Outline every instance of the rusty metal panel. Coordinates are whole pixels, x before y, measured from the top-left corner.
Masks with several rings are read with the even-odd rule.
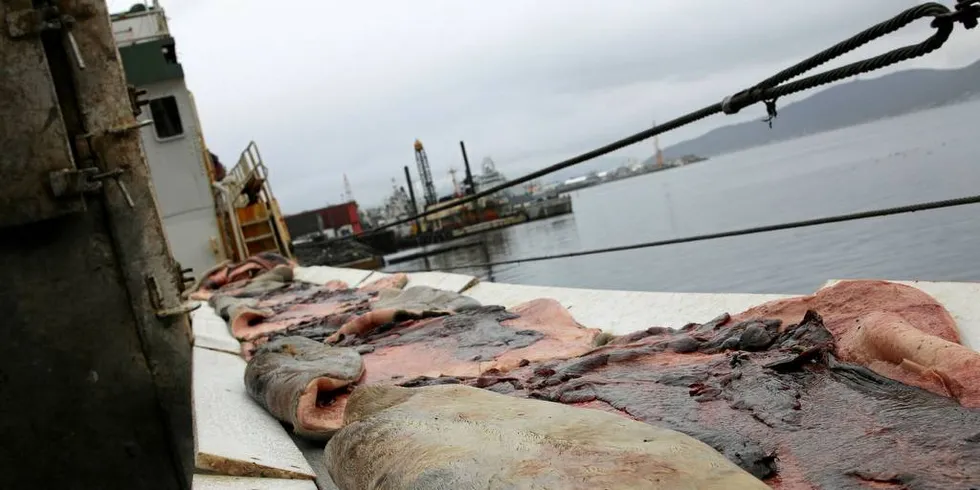
[[[25,224],[0,230],[0,270],[8,271],[8,280],[0,282],[0,308],[7,313],[3,327],[11,349],[0,357],[0,433],[16,443],[0,444],[0,488],[133,488],[190,490],[194,459],[193,421],[191,415],[191,338],[181,294],[184,282],[163,232],[133,110],[112,34],[104,0],[0,1],[0,172],[0,221]],[[77,196],[80,213],[34,222],[72,209],[55,195]],[[30,14],[31,3],[45,6],[43,17]],[[52,164],[61,156],[62,166]]]
[[[67,135],[42,43],[39,37],[31,34],[31,1],[9,0],[0,3],[0,176],[0,228],[38,221],[85,210],[85,203],[81,195],[57,198],[50,190],[49,180],[52,172],[75,169]]]
[[[100,0],[61,0],[62,9],[77,21],[72,32],[87,68],[81,70],[78,63],[72,64],[77,100],[82,109],[83,124],[92,136],[91,147],[93,158],[102,172],[116,173],[115,182],[105,182],[103,196],[107,212],[106,222],[111,230],[121,275],[127,287],[145,358],[149,367],[159,404],[159,413],[170,435],[170,451],[182,487],[189,488],[194,464],[194,448],[191,395],[191,335],[186,303],[182,303],[183,280],[164,231],[148,165],[144,157],[139,126],[135,118],[119,54],[112,35],[106,3]]]

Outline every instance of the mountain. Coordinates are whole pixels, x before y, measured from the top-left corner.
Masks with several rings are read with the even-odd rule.
[[[701,136],[669,147],[664,150],[665,155],[671,158],[689,154],[712,156],[823,131],[831,130],[957,102],[980,95],[980,60],[966,67],[948,70],[920,69],[901,71],[870,80],[858,80],[833,86],[800,101],[781,107],[771,129],[758,119],[715,129]],[[760,104],[742,110],[763,110]]]

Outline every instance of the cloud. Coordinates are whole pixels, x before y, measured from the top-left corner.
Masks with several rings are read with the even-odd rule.
[[[714,102],[894,14],[915,2],[887,0],[797,2],[791,7],[764,0],[681,2],[666,0],[619,0],[615,2],[568,0],[461,2],[451,0],[339,2],[295,1],[283,6],[255,0],[164,1],[190,88],[195,94],[208,143],[224,160],[231,160],[254,138],[271,170],[270,180],[285,211],[294,212],[338,201],[347,174],[356,198],[365,205],[378,203],[391,188],[391,178],[402,184],[404,164],[416,172],[411,144],[417,137],[425,143],[434,175],[443,191],[449,188],[449,167],[462,168],[458,142],[465,139],[474,167],[488,154],[510,176],[533,170]],[[976,56],[962,39],[972,33],[956,32],[947,50],[905,66],[961,66]],[[761,108],[750,108],[738,117],[717,117],[664,136],[664,143],[690,138],[718,126],[761,115]],[[872,55],[903,43],[917,42],[929,33],[926,21],[908,32],[877,44],[851,57]],[[617,152],[612,158],[645,157],[653,150],[647,142]],[[112,1],[113,10],[127,9],[129,3]]]

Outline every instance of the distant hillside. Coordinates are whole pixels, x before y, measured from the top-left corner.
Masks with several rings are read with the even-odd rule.
[[[690,154],[712,156],[778,141],[790,139],[812,133],[826,131],[948,104],[980,95],[980,60],[967,67],[951,70],[934,70],[922,69],[902,71],[870,80],[858,80],[833,86],[808,98],[779,108],[779,114],[771,130],[766,124],[756,120],[717,128],[699,137],[666,148],[664,152],[669,158]],[[761,105],[743,109],[761,111]]]

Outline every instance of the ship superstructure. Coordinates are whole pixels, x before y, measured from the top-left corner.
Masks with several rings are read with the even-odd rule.
[[[175,257],[182,266],[201,274],[223,260],[242,260],[255,253],[272,251],[289,256],[289,237],[268,181],[268,171],[254,142],[249,144],[235,165],[226,172],[206,146],[193,95],[186,85],[183,68],[178,59],[175,40],[170,33],[164,9],[155,1],[151,5],[135,4],[128,12],[111,15],[113,35],[118,48],[128,84],[146,101],[139,119],[142,125],[141,138],[167,237]]]

